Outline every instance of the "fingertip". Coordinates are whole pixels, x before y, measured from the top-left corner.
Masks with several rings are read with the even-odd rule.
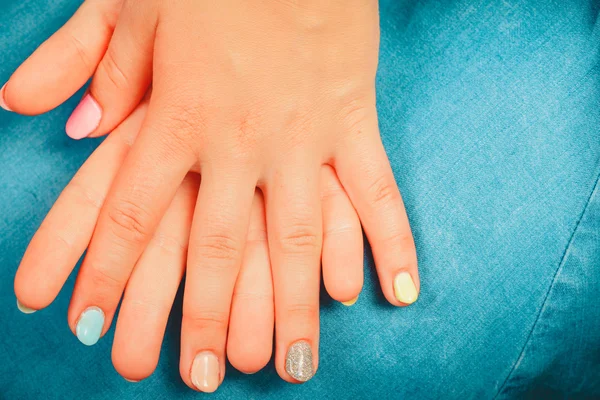
[[[266,366],[271,358],[272,354],[272,344],[270,343],[266,346],[254,345],[256,346],[249,346],[244,343],[239,343],[239,346],[236,341],[236,344],[228,344],[227,351],[227,358],[232,366],[239,371],[245,374],[253,374],[258,372]]]
[[[393,287],[394,297],[396,301],[400,303],[401,306],[407,306],[412,304],[416,302],[419,296],[419,292],[415,283],[415,279],[413,277],[409,272],[405,271],[401,271],[395,275],[393,282]]]
[[[17,299],[17,306],[20,311],[25,314],[31,314],[37,311],[37,310],[26,306],[23,304]]]
[[[18,270],[14,282],[14,290],[17,300],[17,306],[20,311],[29,314],[45,308],[50,305],[54,298],[48,294],[41,288],[39,286],[35,279],[31,280]]]
[[[131,383],[137,383],[151,376],[154,372],[158,363],[138,357],[132,357],[125,351],[121,351],[114,346],[111,357],[113,366],[118,374],[125,380]]]
[[[362,273],[362,263],[354,269],[350,268],[339,268],[335,269],[331,268],[331,264],[323,262],[323,277],[325,288],[332,299],[348,306],[355,304],[362,290],[364,279]]]
[[[7,83],[5,83],[0,90],[0,107],[6,111],[11,112],[13,111],[8,105],[6,101],[6,89]]]
[[[78,140],[90,136],[100,124],[102,117],[102,108],[94,98],[90,94],[86,94],[68,119],[65,129],[68,136],[73,139]]]
[[[360,296],[357,296],[352,299],[347,301],[340,301],[341,303],[342,304],[348,307],[353,306],[357,301],[359,297]]]

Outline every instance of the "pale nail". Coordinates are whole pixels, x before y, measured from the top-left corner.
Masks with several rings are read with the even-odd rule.
[[[76,332],[77,337],[83,345],[91,346],[95,344],[99,339],[102,332],[105,318],[102,310],[97,307],[88,307],[81,315],[77,323]]]
[[[27,314],[31,314],[37,311],[37,310],[30,308],[24,305],[17,299],[17,306],[19,310],[23,313]]]
[[[293,378],[301,382],[306,382],[314,376],[312,350],[310,345],[305,339],[294,343],[290,346],[287,352],[285,368],[287,373]]]
[[[195,387],[202,392],[211,393],[216,391],[220,383],[220,370],[219,361],[216,355],[211,352],[206,351],[198,354],[194,359],[191,370],[191,380]]]
[[[2,86],[2,87],[0,90],[0,107],[5,110],[8,111],[12,111],[8,106],[6,103],[5,98],[5,92],[6,84]]]
[[[349,307],[350,306],[354,305],[357,301],[359,296],[356,296],[355,298],[345,302],[340,302],[344,305]]]
[[[393,283],[395,296],[397,300],[403,303],[408,304],[412,304],[417,300],[418,296],[417,290],[410,274],[406,272],[403,272],[398,274],[395,278]]]
[[[98,126],[101,120],[102,114],[102,110],[100,106],[90,94],[86,94],[79,104],[72,113],[66,125],[66,132],[68,136],[74,139],[81,139],[90,135]]]

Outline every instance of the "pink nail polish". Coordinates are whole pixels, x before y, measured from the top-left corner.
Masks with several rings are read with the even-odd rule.
[[[5,96],[5,92],[6,84],[0,89],[0,107],[5,110],[8,111],[12,111],[8,106],[5,101],[4,96]]]
[[[66,132],[68,136],[74,139],[81,139],[90,135],[99,125],[102,115],[102,110],[98,103],[93,98],[90,94],[86,94],[79,104],[72,113],[66,125]]]

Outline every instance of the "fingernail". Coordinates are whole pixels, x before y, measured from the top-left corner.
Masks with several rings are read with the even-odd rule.
[[[191,370],[191,380],[195,387],[202,392],[211,393],[216,391],[220,382],[220,372],[219,361],[216,355],[211,352],[206,351],[198,354],[194,359]]]
[[[127,379],[128,378],[122,378],[128,382],[133,383],[138,383],[139,381]]]
[[[95,344],[99,339],[102,332],[105,318],[102,310],[97,307],[88,307],[81,315],[77,323],[76,332],[77,337],[83,345],[91,346]]]
[[[5,98],[5,92],[6,84],[4,84],[0,90],[0,107],[5,110],[8,111],[12,111],[8,106],[6,103]]]
[[[90,135],[99,125],[102,115],[102,109],[90,94],[86,94],[79,104],[72,113],[66,125],[66,132],[68,136],[74,139],[81,139]]]
[[[414,283],[412,278],[410,274],[406,272],[403,272],[398,274],[395,278],[393,283],[394,287],[394,291],[396,299],[401,302],[407,304],[411,304],[415,302],[418,298],[418,294]]]
[[[314,376],[312,351],[309,343],[304,340],[293,343],[289,348],[286,357],[286,363],[285,367],[288,374],[298,381],[302,382],[306,382]]]
[[[345,302],[340,302],[344,305],[349,307],[350,306],[354,305],[357,301],[359,296],[356,296],[355,298]]]
[[[17,306],[19,310],[23,313],[27,314],[31,314],[37,311],[37,310],[30,308],[24,305],[17,299]]]

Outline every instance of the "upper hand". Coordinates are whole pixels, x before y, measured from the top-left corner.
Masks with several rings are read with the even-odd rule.
[[[359,215],[373,251],[384,295],[394,306],[414,302],[419,286],[415,249],[402,201],[379,137],[374,88],[378,41],[377,6],[376,1],[332,2],[326,7],[318,2],[302,7],[292,2],[268,1],[259,4],[240,1],[216,2],[124,1],[110,45],[100,64],[87,97],[71,125],[74,136],[99,135],[111,129],[134,108],[152,79],[153,92],[147,119],[105,201],[79,278],[91,282],[103,275],[118,287],[123,285],[187,172],[196,165],[203,176],[192,228],[184,304],[181,373],[191,387],[189,368],[196,353],[210,349],[221,358],[225,341],[193,333],[213,326],[226,330],[231,295],[241,260],[255,186],[262,190],[266,199],[267,221],[276,303],[276,366],[282,378],[293,381],[285,367],[286,351],[297,340],[306,340],[312,348],[316,368],[319,262],[323,234],[319,190],[321,165],[332,165]],[[87,285],[77,285],[76,291],[88,288],[71,307],[69,319],[73,325],[84,308],[102,301],[110,314],[119,301]],[[21,112],[14,91],[10,81],[3,95],[9,107]]]

